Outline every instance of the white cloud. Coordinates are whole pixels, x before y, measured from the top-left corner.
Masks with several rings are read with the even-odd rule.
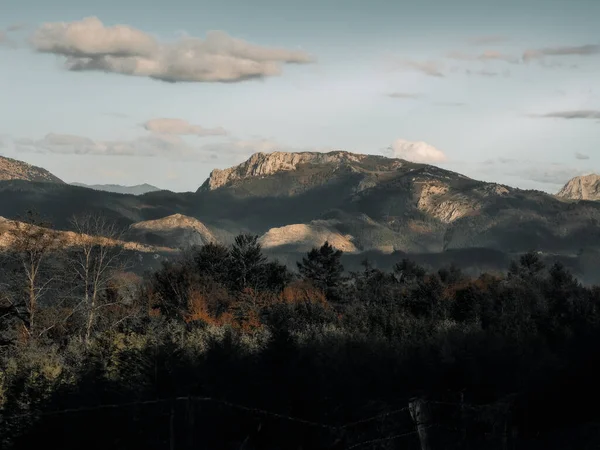
[[[182,119],[160,118],[152,119],[144,123],[144,128],[149,131],[156,133],[178,135],[214,136],[225,135],[228,133],[221,127],[213,128],[204,128],[198,125],[193,125]]]
[[[421,141],[413,142],[402,139],[396,139],[390,147],[393,157],[403,159],[414,162],[425,163],[439,163],[447,160],[446,155],[441,151],[431,145]]]
[[[77,22],[65,23],[46,23],[39,28],[29,41],[37,51],[66,56],[65,67],[72,71],[99,71],[151,78],[171,82],[235,82],[248,79],[279,75],[282,64],[289,63],[303,64],[313,62],[313,58],[304,51],[262,47],[232,37],[221,31],[209,31],[205,40],[185,36],[174,42],[168,43],[161,42],[143,31],[125,25],[105,26],[98,18],[90,17]]]
[[[30,40],[35,49],[42,52],[78,57],[86,57],[109,56],[122,57],[127,56],[150,57],[158,51],[159,44],[153,37],[137,29],[124,25],[117,25],[106,28],[101,21],[95,17],[88,17],[80,21],[68,23],[61,22],[57,23],[47,23],[40,26],[34,33]]]
[[[444,77],[444,74],[442,73],[443,65],[435,61],[422,61],[408,60],[404,60],[399,63],[399,67],[402,69],[417,71],[433,77]]]

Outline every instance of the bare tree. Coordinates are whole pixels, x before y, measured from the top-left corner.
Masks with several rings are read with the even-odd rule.
[[[75,246],[71,252],[70,263],[79,293],[83,297],[80,305],[83,306],[85,319],[84,328],[84,340],[88,344],[96,322],[99,309],[109,305],[100,302],[102,294],[106,292],[108,287],[118,282],[118,274],[127,269],[124,260],[125,249],[122,243],[123,232],[112,222],[108,221],[105,217],[89,214],[72,217],[71,224],[76,234]]]
[[[61,247],[59,234],[52,230],[50,224],[41,220],[38,215],[30,211],[22,221],[14,221],[10,224],[7,234],[9,238],[8,262],[7,266],[12,265],[11,277],[7,274],[8,283],[2,296],[3,310],[7,313],[19,319],[28,337],[36,337],[45,331],[36,330],[38,313],[40,308],[40,301],[48,294],[53,282],[57,280],[56,275],[47,264],[51,254]]]

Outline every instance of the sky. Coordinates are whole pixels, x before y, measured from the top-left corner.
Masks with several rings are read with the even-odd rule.
[[[344,150],[357,153],[378,154],[434,164],[474,178],[553,193],[574,176],[600,171],[600,37],[598,0],[370,0],[214,0],[173,0],[162,5],[134,0],[1,0],[0,31],[0,154],[46,168],[67,182],[132,185],[146,183],[177,191],[195,191],[214,168],[225,168],[242,162],[255,152]]]

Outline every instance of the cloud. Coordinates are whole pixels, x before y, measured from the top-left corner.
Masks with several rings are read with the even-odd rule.
[[[101,156],[129,156],[152,157],[165,157],[175,159],[188,159],[196,157],[195,149],[178,136],[154,134],[127,141],[95,141],[86,137],[64,134],[50,133],[40,140],[21,139],[15,141],[17,151],[56,154],[88,155]]]
[[[501,72],[486,70],[476,70],[466,69],[465,72],[467,75],[472,76],[472,75],[488,77],[495,77],[500,76],[509,77],[510,75],[510,71],[506,70],[506,71]]]
[[[600,119],[600,110],[573,110],[569,111],[565,111],[553,112],[540,115],[533,115],[534,117],[547,118],[572,119]]]
[[[575,153],[575,158],[579,160],[589,160],[590,158],[590,156],[589,155],[578,152]]]
[[[486,45],[497,44],[509,41],[510,40],[508,37],[496,35],[497,36],[484,36],[474,37],[467,40],[467,42],[473,45]]]
[[[5,31],[0,30],[0,47],[6,47],[13,48],[16,46],[15,42],[11,39],[9,37]]]
[[[462,102],[436,102],[435,105],[439,106],[458,107],[462,107],[467,105],[466,103]]]
[[[404,60],[399,63],[399,68],[409,70],[411,70],[423,73],[429,76],[438,77],[444,77],[442,71],[443,65],[435,61],[424,61]]]
[[[424,142],[413,142],[402,139],[396,139],[392,144],[389,149],[394,157],[420,163],[437,163],[446,161],[446,156],[443,152]]]
[[[522,58],[524,62],[529,62],[535,60],[544,58],[546,56],[564,56],[573,55],[588,56],[600,54],[600,45],[596,44],[590,44],[590,45],[556,47],[554,47],[539,49],[529,49],[524,52]]]
[[[574,177],[582,175],[584,171],[560,164],[551,164],[545,167],[533,166],[518,170],[515,173],[526,179],[537,182],[547,184],[563,185]]]
[[[416,93],[407,93],[397,92],[394,92],[387,94],[388,97],[398,99],[415,99],[422,98],[424,94]]]
[[[452,52],[447,54],[447,58],[458,60],[467,61],[502,61],[511,63],[515,64],[519,62],[519,58],[509,55],[493,50],[488,50],[476,55],[468,54],[461,52]]]
[[[246,159],[252,154],[257,152],[288,151],[298,151],[306,149],[295,149],[264,138],[248,139],[230,139],[223,141],[196,146],[188,144],[180,135],[153,133],[149,135],[129,140],[114,140],[98,141],[76,135],[49,133],[44,138],[36,140],[24,138],[13,140],[16,150],[20,152],[28,152],[48,154],[124,157],[156,157],[182,161],[195,161],[210,162],[216,160],[238,163]]]
[[[221,31],[209,31],[205,39],[185,36],[174,42],[161,42],[149,34],[126,25],[105,26],[97,17],[89,17],[80,21],[68,23],[47,23],[38,28],[29,41],[38,52],[57,54],[66,57],[65,66],[70,71],[98,71],[145,77],[170,82],[236,82],[249,79],[280,75],[283,64],[303,64],[313,62],[313,58],[304,51],[259,46],[232,37]]]
[[[5,29],[9,32],[13,32],[20,31],[26,28],[27,26],[27,24],[23,23],[17,23],[10,25]]]
[[[184,120],[178,119],[162,118],[150,119],[144,124],[144,128],[149,131],[157,133],[176,135],[216,136],[221,135],[225,135],[228,133],[222,127],[212,128],[204,128],[198,125],[193,125]]]

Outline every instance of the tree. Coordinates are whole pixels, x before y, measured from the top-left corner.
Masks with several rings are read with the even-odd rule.
[[[342,285],[344,268],[341,263],[342,251],[336,249],[327,241],[319,248],[313,248],[302,261],[297,263],[298,269],[303,279],[311,281],[316,287],[324,291],[329,300],[339,300],[339,289]]]
[[[70,265],[76,281],[77,292],[83,296],[81,304],[84,310],[84,342],[88,344],[96,321],[96,316],[99,309],[106,306],[106,304],[100,304],[100,298],[107,288],[117,280],[116,276],[127,268],[123,257],[125,250],[121,243],[122,231],[118,229],[114,222],[109,222],[105,217],[87,214],[72,217],[71,224],[77,236],[74,250],[70,252]]]
[[[193,260],[198,271],[201,276],[212,278],[215,281],[222,283],[226,283],[228,277],[230,257],[230,253],[228,248],[222,245],[213,243],[209,243],[193,249]]]
[[[264,286],[264,270],[267,259],[262,253],[262,249],[257,236],[246,234],[242,234],[236,237],[229,254],[229,277],[231,286],[234,290],[241,291],[247,288],[258,290]]]
[[[11,276],[5,288],[2,300],[4,314],[17,319],[21,322],[22,328],[28,337],[38,337],[48,329],[38,329],[37,324],[38,315],[41,300],[47,295],[52,285],[57,279],[56,274],[49,263],[51,253],[61,247],[58,234],[51,228],[51,224],[42,220],[35,212],[28,211],[23,221],[13,221],[8,231],[9,242],[8,261],[4,266],[12,266]]]

